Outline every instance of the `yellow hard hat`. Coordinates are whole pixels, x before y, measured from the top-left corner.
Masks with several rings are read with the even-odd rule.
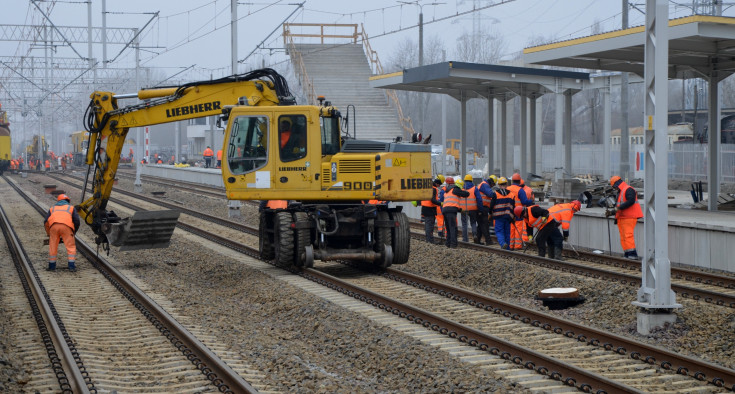
[[[464,187],[464,182],[460,179],[456,179],[455,182],[456,185],[460,187]]]
[[[472,175],[468,174],[466,176],[465,174],[464,181],[473,181],[473,179]]]
[[[438,174],[440,175],[437,175],[437,179],[438,179],[443,183],[445,182],[445,178],[442,174]]]
[[[496,184],[498,183],[498,178],[497,176],[493,174],[494,175],[490,175],[488,179],[492,180],[493,183]]]
[[[508,183],[507,179],[504,177],[499,177],[497,183],[499,185],[504,185]]]

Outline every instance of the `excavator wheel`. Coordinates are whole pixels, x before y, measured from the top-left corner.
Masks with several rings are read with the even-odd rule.
[[[390,227],[376,227],[375,236],[375,243],[374,248],[375,252],[381,253],[381,259],[376,264],[381,268],[387,268],[392,264],[394,259],[392,247],[392,232]],[[387,211],[378,211],[376,221],[388,221],[391,219]]]
[[[410,248],[410,235],[408,219],[405,213],[401,212],[392,212],[391,215],[392,220],[398,225],[392,228],[392,241],[394,257],[393,260],[393,264],[404,264],[408,261]]]
[[[280,211],[275,214],[274,226],[275,228],[275,254],[276,262],[282,265],[290,266],[294,260],[294,232],[291,226],[293,221],[291,213],[284,211]]]
[[[272,260],[275,256],[274,243],[274,234],[267,231],[267,218],[265,212],[260,212],[259,231],[259,246],[260,258],[263,260],[268,261]]]
[[[310,228],[296,228],[294,231],[294,237],[295,241],[294,248],[294,266],[310,268],[313,266],[313,256],[309,262],[306,255],[306,246],[310,245]],[[308,223],[308,215],[304,212],[295,212],[293,215],[294,223]]]

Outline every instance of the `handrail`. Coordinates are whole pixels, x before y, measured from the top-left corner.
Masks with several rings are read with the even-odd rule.
[[[290,24],[284,23],[283,26],[284,31],[283,34],[285,47],[286,47],[294,63],[295,72],[300,81],[307,100],[307,104],[312,105],[317,105],[315,91],[312,82],[307,73],[301,52],[296,50],[294,41],[289,29]]]
[[[409,137],[415,133],[411,118],[404,115],[398,97],[394,90],[385,90],[386,95],[390,100],[395,108],[402,128],[407,135],[404,137]],[[367,56],[372,65],[370,70],[374,69],[373,73],[377,75],[383,74],[384,70],[381,63],[377,52],[371,46],[363,24],[361,24],[361,30],[359,35],[362,37],[363,46]]]
[[[371,65],[371,72],[376,75],[383,74],[384,71],[377,52],[371,46],[363,24],[360,24],[360,32],[357,24],[333,24],[311,23],[283,23],[283,30],[284,44],[290,54],[295,53],[291,57],[295,64],[295,71],[304,89],[309,104],[316,105],[316,96],[313,84],[308,75],[300,52],[295,49],[294,37],[309,38],[319,38],[321,44],[324,44],[325,38],[330,39],[348,38],[355,44],[361,39],[367,57]],[[404,115],[397,95],[394,90],[385,90],[385,94],[396,110],[402,128],[407,137],[415,133],[411,118]],[[295,34],[291,32],[291,27],[320,27],[319,33],[303,33]],[[352,34],[324,34],[325,27],[344,28],[352,28]]]

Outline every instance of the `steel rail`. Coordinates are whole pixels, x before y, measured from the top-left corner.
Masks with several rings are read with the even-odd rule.
[[[621,354],[630,354],[631,358],[652,364],[658,361],[663,369],[676,369],[677,373],[690,376],[700,380],[712,379],[708,382],[718,386],[732,385],[735,391],[735,371],[716,365],[677,354],[669,351],[633,341],[626,338],[571,322],[462,289],[458,287],[392,269],[388,269],[384,275],[391,279],[431,291],[468,304],[563,335]],[[495,345],[481,350],[488,350],[497,355],[506,352],[508,359],[520,364],[522,360],[531,361],[535,367],[539,362],[548,364],[559,362],[515,344],[498,342],[503,340],[465,326],[460,325],[453,331],[447,331],[447,335],[452,332],[457,333],[456,338],[461,331],[468,338],[481,335],[484,341]],[[382,305],[392,305],[399,310],[414,309],[397,301],[391,301],[371,292],[352,285],[313,269],[301,270],[288,269],[311,280],[323,283],[329,276],[329,281],[356,294],[367,294],[374,299],[381,298]],[[240,252],[258,258],[258,250],[232,240],[183,223],[178,223],[183,229]],[[561,380],[565,376],[578,376],[578,368],[572,365],[563,365],[550,372],[547,367],[534,368],[539,372]],[[419,316],[425,321],[439,321],[443,324],[455,324],[450,321],[426,312],[420,311],[411,315]],[[592,387],[589,383],[581,383],[578,387],[585,389]],[[576,383],[578,379],[572,378],[566,384]],[[365,301],[364,296],[354,297]],[[614,391],[621,389],[608,387]],[[516,252],[507,252],[517,256]],[[312,279],[308,275],[313,275],[316,279]]]
[[[47,352],[51,360],[51,364],[59,381],[61,392],[90,393],[85,377],[86,373],[82,372],[75,356],[76,350],[71,349],[67,340],[71,341],[66,332],[62,330],[43,288],[32,267],[31,263],[26,256],[24,249],[4,210],[0,205],[0,224],[7,241],[9,249],[20,267],[19,274],[27,290],[29,299],[34,315],[39,314],[42,321],[36,320],[43,337],[48,336],[52,343],[46,344]],[[6,183],[11,184],[5,176]],[[56,368],[61,367],[61,372]]]
[[[561,261],[515,251],[507,250],[464,242],[458,243],[465,248],[487,252],[518,259],[523,259],[527,263],[546,268],[613,282],[617,282],[634,286],[640,286],[641,280],[639,275],[613,272],[600,268],[588,266],[570,261]],[[673,291],[685,298],[691,298],[695,300],[700,300],[722,306],[727,306],[731,308],[735,308],[735,295],[726,294],[704,289],[698,289],[693,287],[672,283],[671,288]],[[412,238],[423,240],[425,235],[411,232]]]
[[[107,261],[97,254],[95,250],[83,241],[77,238],[76,243],[78,250],[153,324],[157,327],[166,338],[178,349],[217,387],[220,392],[229,393],[258,393],[255,389],[176,320]],[[42,214],[43,210],[33,199],[29,200],[23,191],[13,184],[8,182],[22,195]]]
[[[683,355],[658,347],[643,343],[581,324],[572,322],[546,313],[526,308],[433,279],[426,278],[406,272],[388,268],[383,275],[387,278],[473,306],[528,324],[571,338],[575,338],[581,342],[623,355],[629,354],[631,358],[651,364],[658,364],[664,369],[673,370],[680,374],[690,376],[702,381],[707,380],[714,385],[735,391],[735,371],[703,360]]]
[[[720,275],[713,273],[697,271],[681,267],[677,267],[671,266],[671,272],[672,278],[706,284],[731,289],[735,289],[735,276],[730,276]],[[565,250],[565,255],[572,257],[578,260],[587,261],[628,269],[632,271],[640,271],[641,265],[640,261],[628,259],[623,257],[604,255],[597,254],[583,249],[577,249],[580,257],[572,256]],[[475,247],[481,250],[498,250],[496,248],[473,244],[460,241],[463,247]],[[415,222],[411,222],[411,227],[421,230],[423,235],[423,226],[419,223]]]

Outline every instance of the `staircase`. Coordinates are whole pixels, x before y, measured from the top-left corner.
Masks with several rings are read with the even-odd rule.
[[[347,104],[355,105],[355,114],[350,110],[349,129],[350,135],[359,139],[390,141],[396,137],[405,135],[395,108],[390,105],[384,90],[369,87],[368,80],[373,74],[362,44],[293,44],[289,53],[294,64],[300,60],[317,96],[323,96],[341,111],[343,118],[347,113]],[[353,117],[355,122],[353,127]]]

